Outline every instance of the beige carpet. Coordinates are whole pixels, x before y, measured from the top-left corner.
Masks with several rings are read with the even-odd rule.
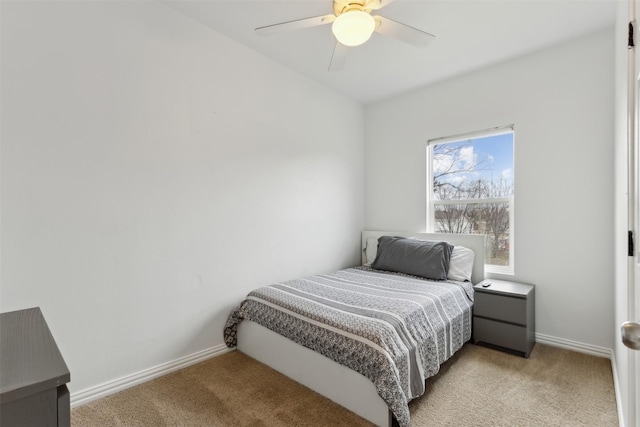
[[[427,394],[410,403],[412,426],[617,426],[618,422],[610,362],[605,359],[538,344],[528,359],[467,343],[443,368],[438,375],[429,381]],[[96,426],[370,426],[367,422],[319,395],[238,352],[232,352],[72,410],[71,423],[73,427]]]

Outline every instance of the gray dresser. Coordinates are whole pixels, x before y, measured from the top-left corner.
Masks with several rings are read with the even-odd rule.
[[[70,399],[66,383],[70,381],[70,373],[53,337],[39,308],[22,310],[0,314],[1,353],[0,358],[0,426],[5,427],[29,427],[70,426]]]
[[[507,281],[488,279],[474,286],[473,333],[474,344],[483,343],[502,348],[528,357],[535,343],[535,285]]]

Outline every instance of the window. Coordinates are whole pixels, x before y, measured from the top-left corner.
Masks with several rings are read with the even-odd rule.
[[[486,236],[485,267],[488,272],[513,274],[514,223],[514,199],[513,160],[514,138],[513,126],[500,128],[452,137],[435,139],[428,142],[427,159],[427,230],[431,232],[470,234],[482,234]]]

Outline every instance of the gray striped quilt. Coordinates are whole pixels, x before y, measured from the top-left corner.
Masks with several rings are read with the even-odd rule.
[[[471,282],[429,281],[416,277],[374,270],[368,267],[358,267],[281,283],[252,291],[228,319],[224,334],[226,344],[231,347],[236,346],[236,325],[243,319],[254,321],[363,375],[373,382],[380,396],[388,405],[401,426],[409,425],[408,401],[425,393],[425,379],[437,374],[441,364],[453,355],[471,337],[473,290]]]

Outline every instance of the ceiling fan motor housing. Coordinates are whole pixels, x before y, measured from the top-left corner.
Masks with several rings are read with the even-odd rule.
[[[338,16],[346,12],[355,10],[362,11],[369,13],[373,10],[381,8],[381,0],[334,0],[333,7],[334,13]]]

